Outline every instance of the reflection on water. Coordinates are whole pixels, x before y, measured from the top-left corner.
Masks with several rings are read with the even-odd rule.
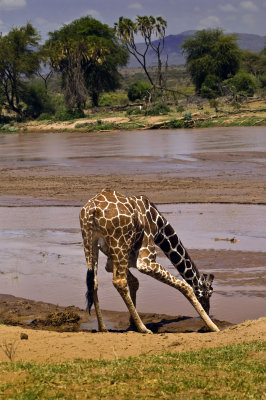
[[[233,152],[239,155],[243,152],[250,152],[250,165],[261,161],[262,153],[266,151],[266,127],[252,127],[252,135],[249,128],[237,128],[221,128],[186,130],[182,129],[176,130],[144,131],[100,133],[46,133],[0,134],[0,156],[2,168],[22,168],[37,167],[45,169],[46,173],[60,166],[61,172],[75,174],[80,172],[93,174],[126,173],[142,171],[142,173],[151,173],[156,171],[167,172],[176,172],[178,163],[178,169],[188,171],[193,170],[193,174],[199,173],[205,164],[199,158],[199,153],[222,153]],[[233,163],[226,161],[232,170],[236,169],[235,173],[251,171],[251,165],[247,170],[247,165],[243,163],[236,168],[237,163],[235,159]],[[214,173],[210,167],[207,172]],[[219,165],[215,165],[215,170],[220,168]],[[237,161],[241,163],[241,158]],[[225,163],[222,168],[226,168]]]
[[[41,300],[63,305],[76,305],[83,308],[85,304],[85,261],[81,241],[78,217],[79,207],[0,207],[0,292],[37,300]],[[266,251],[266,206],[203,204],[183,204],[181,205],[163,205],[159,207],[177,231],[186,247],[199,249]],[[211,269],[205,272],[214,272],[216,279],[211,312],[217,318],[236,322],[250,318],[256,318],[263,315],[266,308],[265,293],[265,265],[246,268],[244,277],[242,268],[230,269],[230,265],[224,270]],[[139,311],[165,313],[172,315],[196,315],[194,310],[183,296],[175,290],[135,270],[134,273],[141,281],[137,303]],[[111,282],[111,275],[106,272],[104,268],[99,268],[100,293],[101,308],[125,311],[125,307]],[[178,275],[168,259],[161,257],[159,252],[158,261],[174,274]],[[234,243],[224,240],[215,242],[215,238],[230,238],[234,236],[239,242]],[[104,267],[105,257],[100,255],[100,265]]]

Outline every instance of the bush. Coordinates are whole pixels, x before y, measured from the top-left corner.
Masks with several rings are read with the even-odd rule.
[[[25,85],[24,86],[21,95],[22,100],[26,106],[24,112],[25,115],[29,117],[37,118],[40,114],[45,113],[53,113],[55,110],[50,97],[45,88],[42,82],[37,82]]]
[[[170,113],[170,108],[164,103],[154,103],[150,108],[146,110],[145,115],[153,116],[160,115],[164,115],[168,114],[169,111]]]
[[[37,119],[38,121],[49,120],[53,119],[53,115],[50,113],[41,113]]]
[[[178,120],[174,119],[170,121],[168,125],[170,129],[171,128],[184,128],[185,126],[184,120],[182,119]]]
[[[185,110],[184,107],[185,106],[180,105],[178,107],[177,105],[176,111],[179,112],[183,112]]]
[[[122,93],[105,93],[100,96],[99,105],[101,107],[115,106],[120,105],[124,105],[128,103],[128,97],[126,94]]]
[[[126,111],[126,115],[138,115],[142,114],[142,110],[139,108],[131,108]]]
[[[54,118],[52,118],[56,121],[64,121],[77,119],[82,118],[86,117],[85,116],[83,111],[78,109],[74,109],[76,110],[61,110],[56,112]]]
[[[234,76],[234,77],[227,80],[226,83],[230,88],[238,94],[241,94],[247,96],[253,96],[257,88],[257,84],[255,80],[252,75],[246,72],[242,71],[238,73]]]
[[[143,99],[147,96],[148,90],[151,89],[151,85],[149,83],[142,81],[137,81],[130,86],[127,94],[130,101],[142,100]]]

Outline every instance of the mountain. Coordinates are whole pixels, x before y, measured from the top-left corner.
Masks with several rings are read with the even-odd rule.
[[[185,63],[185,60],[182,54],[181,50],[181,46],[187,38],[193,36],[196,31],[192,30],[186,31],[176,35],[169,35],[165,37],[165,46],[164,50],[162,54],[162,59],[164,63],[168,54],[168,65],[181,65]],[[237,41],[240,48],[244,50],[249,50],[254,52],[258,52],[262,50],[264,46],[266,40],[266,36],[260,36],[255,34],[235,33],[239,39]],[[153,66],[157,65],[157,59],[155,54],[153,51],[149,50],[147,54],[147,66]],[[136,59],[131,55],[129,63],[127,66],[129,68],[135,68],[140,66]],[[137,47],[140,51],[144,50],[145,46],[143,43],[138,43]],[[154,41],[154,43],[158,43],[158,41]]]

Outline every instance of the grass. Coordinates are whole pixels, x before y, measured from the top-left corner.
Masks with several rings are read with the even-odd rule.
[[[194,352],[178,353],[164,353],[157,355],[143,355],[138,357],[125,359],[118,359],[110,361],[77,360],[57,364],[5,363],[0,363],[0,399],[7,399],[111,399],[215,399],[262,399],[265,392],[265,360],[266,348],[265,343],[253,342]]]

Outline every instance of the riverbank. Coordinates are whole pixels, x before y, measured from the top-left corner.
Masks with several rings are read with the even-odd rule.
[[[28,131],[41,132],[108,132],[116,130],[135,130],[158,129],[199,128],[215,127],[254,126],[266,126],[266,112],[265,99],[261,99],[237,104],[220,103],[216,110],[210,107],[208,103],[200,106],[195,104],[187,104],[179,110],[178,106],[172,106],[166,115],[147,115],[138,106],[132,107],[131,111],[135,109],[137,113],[129,113],[118,108],[105,108],[94,110],[87,110],[85,118],[65,121],[51,120],[37,120],[19,123],[13,123],[0,126],[0,132],[26,132]]]
[[[205,349],[234,344],[266,340],[266,317],[251,321],[246,321],[236,325],[214,320],[222,330],[216,333],[196,332],[204,325],[199,318],[180,317],[174,318],[166,315],[141,313],[144,322],[158,334],[146,335],[131,331],[117,331],[102,333],[94,331],[90,332],[55,332],[60,329],[60,320],[62,329],[66,331],[67,321],[73,326],[74,316],[82,315],[82,311],[74,307],[64,308],[45,303],[1,295],[2,308],[7,302],[14,305],[14,314],[23,308],[39,310],[42,315],[50,315],[50,326],[45,324],[45,318],[38,322],[32,323],[32,329],[28,329],[23,326],[0,325],[0,344],[7,343],[16,344],[16,352],[14,356],[14,361],[35,362],[39,363],[50,362],[59,362],[77,359],[104,359],[108,360],[122,357],[126,358],[143,354],[157,354],[163,351],[174,352],[180,352]],[[128,313],[105,311],[104,316],[109,322],[114,321],[124,327],[128,325]],[[8,361],[8,357],[0,347],[0,361]],[[168,325],[172,325],[173,330],[169,332]],[[184,328],[179,331],[178,324]],[[65,324],[63,329],[63,315]],[[91,318],[95,318],[94,312]]]

